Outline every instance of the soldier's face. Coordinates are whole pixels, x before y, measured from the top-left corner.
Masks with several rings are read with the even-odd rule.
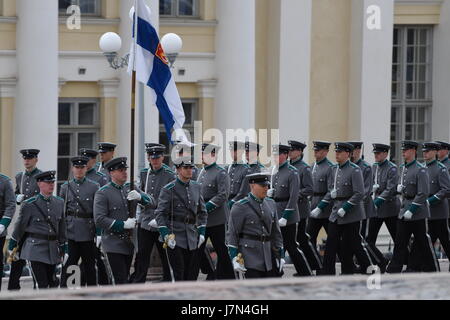
[[[53,193],[55,185],[55,182],[46,182],[40,181],[42,182],[38,182],[38,185],[40,189],[40,192],[44,195],[49,195]]]
[[[211,153],[202,153],[202,160],[203,164],[208,165],[209,165],[215,162],[215,154]]]
[[[278,165],[282,164],[287,161],[288,155],[287,153],[281,153],[277,155],[275,154],[274,156],[273,154],[273,158],[276,164]]]
[[[87,166],[74,166],[72,167],[72,171],[74,178],[80,180],[86,176],[87,168]]]
[[[297,159],[301,157],[302,153],[302,151],[298,150],[293,150],[289,151],[289,158],[293,160],[293,159]]]
[[[267,196],[267,192],[270,186],[266,185],[255,184],[257,183],[253,184],[250,184],[250,188],[252,193],[258,198],[261,199],[265,198]]]
[[[375,161],[380,163],[384,161],[387,158],[388,154],[387,152],[375,152],[374,155]]]
[[[181,167],[177,169],[178,174],[182,180],[185,180],[192,179],[193,173],[193,168],[191,167]]]
[[[230,150],[231,158],[232,156],[233,161],[237,162],[242,161],[243,157],[244,150],[243,152],[243,150]]]
[[[335,156],[336,156],[336,160],[338,163],[342,163],[346,162],[349,158],[350,153],[345,151],[336,151]]]
[[[30,159],[23,159],[24,167],[27,169],[34,169],[32,168],[36,167],[38,160],[38,158],[32,158]]]
[[[325,149],[322,149],[318,150],[314,150],[314,156],[317,161],[319,161],[323,159],[327,156],[328,152],[329,151]]]
[[[361,157],[361,149],[354,149],[352,153],[352,158],[355,160],[359,160]]]
[[[114,151],[107,151],[109,152],[100,153],[100,158],[101,162],[107,162],[113,159],[114,155]]]
[[[127,168],[123,168],[115,170],[114,170],[110,172],[111,177],[114,182],[120,185],[124,184],[127,181],[128,177]]]
[[[252,164],[257,162],[258,158],[258,152],[256,151],[246,151],[246,159],[248,163]]]
[[[95,166],[96,162],[96,158],[92,158],[94,159],[90,159],[87,164],[87,170],[89,170]]]
[[[447,149],[442,149],[438,151],[438,155],[439,159],[443,159],[447,157],[449,152]]]
[[[405,161],[410,162],[414,159],[415,159],[416,151],[415,149],[405,149],[407,150],[402,150],[402,155]]]
[[[162,155],[161,157],[155,158],[150,158],[149,156],[149,160],[152,166],[152,168],[154,168],[156,170],[160,168],[161,168],[164,158]]]
[[[427,151],[423,151],[423,157],[425,161],[431,161],[436,159],[437,151],[433,150],[429,150]]]

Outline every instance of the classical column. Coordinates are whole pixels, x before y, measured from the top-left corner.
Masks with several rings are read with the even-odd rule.
[[[216,67],[218,79],[215,115],[215,126],[225,133],[225,129],[234,129],[241,128],[245,130],[255,127],[255,0],[240,1],[236,0],[229,0],[225,1],[217,1],[217,15],[218,23],[216,37]]]
[[[100,103],[100,111],[101,127],[100,140],[105,141],[116,142],[117,138],[116,133],[116,125],[115,127],[116,118],[118,90],[120,83],[119,79],[109,79],[107,80],[102,80],[98,81],[100,89],[101,100]]]
[[[14,128],[15,148],[12,156],[17,169],[21,165],[19,151],[23,148],[37,148],[41,150],[39,157],[39,167],[44,170],[57,169],[58,135],[58,2],[53,0],[17,0],[18,19],[17,26],[17,51],[18,87],[14,118]]]
[[[16,96],[16,86],[17,80],[14,78],[0,78],[0,151],[0,172],[9,176],[12,177],[14,173],[12,164],[13,142],[14,128],[13,130],[14,116],[14,107]]]
[[[203,122],[203,131],[214,127],[215,98],[216,94],[217,80],[213,79],[209,79],[207,80],[202,80],[198,81],[199,103],[199,110],[200,118]]]
[[[392,0],[352,0],[352,29],[350,60],[349,108],[348,117],[349,129],[348,136],[349,140],[360,140],[366,142],[365,154],[369,162],[373,162],[373,155],[371,151],[371,142],[390,143],[391,92],[393,29],[394,6]]]

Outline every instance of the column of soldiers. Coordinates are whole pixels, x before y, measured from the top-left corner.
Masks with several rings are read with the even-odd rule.
[[[216,163],[219,146],[208,144],[201,145],[203,166],[199,172],[193,161],[193,146],[180,143],[176,147],[173,169],[164,164],[165,146],[155,143],[145,144],[150,168],[142,170],[135,190],[131,190],[128,181],[127,158],[114,158],[115,144],[99,143],[99,150],[81,149],[80,156],[72,158],[72,177],[60,187],[59,197],[54,196],[56,171],[43,172],[37,168],[39,149],[21,150],[25,170],[17,174],[14,192],[12,180],[0,174],[0,242],[4,245],[8,228],[18,204],[21,208],[8,245],[11,268],[8,290],[20,289],[20,276],[25,265],[29,267],[37,289],[58,287],[57,266],[61,264],[60,287],[66,287],[70,266],[80,266],[83,284],[90,286],[107,284],[144,283],[147,277],[151,252],[155,245],[163,266],[163,281],[197,280],[200,269],[209,280],[220,279],[282,277],[286,251],[299,276],[336,275],[336,256],[341,262],[341,273],[370,272],[369,267],[377,265],[382,272],[402,272],[406,264],[406,271],[438,271],[439,267],[434,248],[438,238],[447,257],[450,253],[449,229],[450,163],[448,156],[450,144],[443,142],[427,142],[422,145],[424,164],[417,162],[418,142],[402,141],[404,163],[399,168],[388,159],[390,145],[372,144],[376,162],[371,167],[363,158],[363,142],[335,142],[336,164],[328,159],[331,142],[313,141],[315,161],[311,167],[302,160],[305,144],[291,139],[287,145],[274,145],[272,151],[275,166],[266,169],[258,160],[261,145],[255,143],[232,141],[229,147],[233,163],[223,168]],[[377,236],[384,222],[394,242],[393,256],[390,263],[376,246]],[[318,255],[317,238],[322,227],[327,234],[324,257]],[[140,212],[137,218],[129,216],[132,203],[138,203]],[[210,248],[216,252],[216,262],[211,259]],[[129,275],[134,256],[134,273]],[[95,162],[99,153],[101,161]]]

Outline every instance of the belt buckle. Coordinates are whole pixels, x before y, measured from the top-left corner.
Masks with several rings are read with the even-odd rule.
[[[265,236],[264,235],[260,235],[260,241],[263,243],[265,243]]]

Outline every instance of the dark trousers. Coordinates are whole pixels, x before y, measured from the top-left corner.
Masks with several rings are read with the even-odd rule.
[[[175,281],[196,281],[198,276],[199,256],[198,251],[200,250],[196,249],[191,251],[177,246],[173,249],[168,248],[167,251],[169,259],[170,264],[173,270]]]
[[[103,255],[100,249],[95,246],[95,244],[94,243],[93,249],[93,253],[95,261],[96,272],[96,276],[98,284],[101,285],[107,285],[111,284],[111,283],[108,276],[105,265],[102,259],[102,255]],[[82,261],[80,265],[81,273],[81,284],[82,286],[86,285],[87,281],[86,277],[85,276],[86,272],[84,272],[85,265]]]
[[[215,278],[220,279],[234,279],[234,273],[232,265],[225,242],[225,225],[218,225],[220,226],[207,227],[205,235],[205,241],[200,248],[200,265],[210,264],[209,263],[205,254],[204,255],[206,243],[210,238],[217,255],[217,269],[215,273]]]
[[[8,282],[8,290],[19,290],[21,289],[20,284],[20,278],[22,274],[24,268],[26,264],[25,260],[20,259],[11,263],[10,276]]]
[[[245,273],[245,278],[248,279],[266,278],[273,277],[273,273],[270,271],[261,271],[253,269],[247,269],[247,271]]]
[[[3,249],[6,237],[2,237],[1,239],[0,237],[0,246],[1,250],[0,255],[0,290],[1,292],[2,282],[3,275],[4,263],[4,258]]]
[[[158,251],[159,255],[161,259],[163,271],[163,281],[171,281],[170,271],[167,260],[166,255],[163,248],[163,243],[159,241],[159,233],[157,232],[149,231],[138,227],[138,251],[136,254],[135,268],[135,272],[133,282],[136,283],[145,283],[150,263],[150,258],[154,244]]]
[[[395,215],[394,217],[380,218],[374,217],[369,219],[367,222],[368,224],[366,240],[367,244],[370,249],[370,252],[374,254],[377,259],[377,262],[383,273],[387,263],[386,259],[379,249],[376,247],[376,243],[378,235],[383,223],[385,224],[387,228],[389,233],[395,244],[395,240],[397,228],[398,219]]]
[[[358,253],[358,259],[361,266],[361,270],[365,270],[371,264],[367,255],[360,253],[365,250],[362,246],[360,232],[360,222],[356,222],[347,224],[339,224],[330,222],[328,226],[328,235],[326,243],[322,274],[327,275],[335,275],[336,273],[335,265],[336,261],[336,255],[340,249],[341,259],[341,269],[343,274],[352,274],[354,270],[353,255]]]
[[[297,229],[296,224],[292,224],[285,227],[281,227],[281,231],[283,239],[283,244],[284,248],[288,253],[299,276],[308,276],[312,275],[312,272],[308,262],[303,252],[299,249],[299,245],[296,241],[296,233]]]
[[[127,255],[115,253],[107,253],[108,258],[111,269],[113,274],[114,280],[116,285],[127,284],[129,280],[130,271],[133,255]]]
[[[95,261],[94,253],[95,245],[93,241],[78,242],[68,239],[68,253],[69,257],[64,267],[62,272],[61,287],[67,287],[67,280],[68,276],[67,272],[67,268],[72,265],[78,265],[80,257],[84,266],[83,269],[80,268],[81,273],[84,278],[88,286],[96,286],[97,284],[96,278]]]
[[[322,263],[321,258],[317,250],[316,246],[312,243],[309,235],[306,231],[307,219],[300,219],[297,226],[297,242],[299,243],[300,247],[304,254],[312,270],[320,270],[322,267]]]
[[[55,274],[56,270],[56,265],[52,265],[40,262],[34,261],[30,261],[32,275],[37,284],[37,289],[55,288],[58,284],[56,280]]]
[[[306,232],[310,237],[310,240],[314,247],[317,247],[317,238],[321,228],[323,227],[327,233],[328,235],[328,226],[329,222],[328,218],[320,219],[309,218],[307,223]]]
[[[404,264],[407,260],[408,256],[408,245],[410,241],[411,235],[414,235],[414,242],[416,243],[418,252],[422,258],[423,271],[430,272],[437,271],[438,269],[436,263],[435,258],[430,239],[426,231],[427,226],[426,223],[426,218],[421,220],[409,221],[398,220],[397,230],[393,257],[387,268],[387,273],[401,273]]]

